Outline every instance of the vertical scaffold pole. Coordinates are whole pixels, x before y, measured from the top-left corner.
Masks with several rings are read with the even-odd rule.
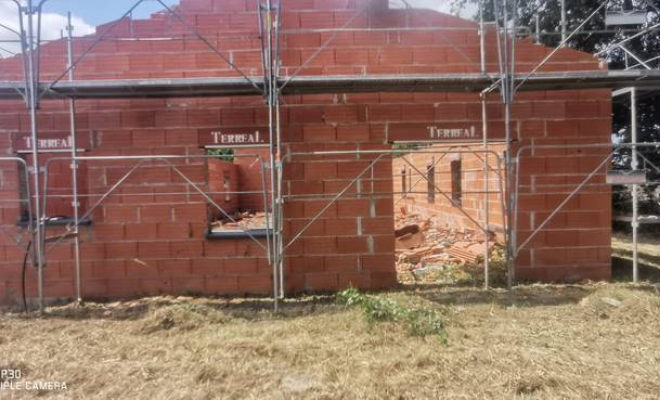
[[[489,236],[490,236],[489,227],[489,149],[487,127],[487,112],[486,93],[481,93],[482,109],[482,127],[484,154],[484,163],[483,167],[484,181],[484,194],[485,198],[484,203],[485,243],[484,266],[484,286],[487,291],[490,285],[490,261]],[[481,74],[487,74],[486,59],[486,50],[485,46],[486,36],[484,17],[484,0],[479,1],[479,19],[480,41]]]
[[[568,36],[567,25],[567,17],[566,0],[560,0],[561,4],[561,30],[562,42],[565,42]]]
[[[507,287],[512,288],[515,278],[515,236],[513,233],[517,227],[512,225],[512,208],[513,204],[512,199],[513,194],[512,185],[512,145],[511,119],[512,113],[512,82],[511,69],[508,62],[514,63],[516,61],[511,58],[509,42],[508,15],[507,0],[502,0],[503,6],[503,57],[501,57],[503,75],[502,88],[502,93],[504,105],[505,121],[505,176],[507,192],[506,209],[507,213],[506,218],[507,233],[508,237],[507,244]]]
[[[80,253],[79,220],[78,174],[78,170],[79,166],[77,158],[77,127],[75,118],[76,104],[74,99],[69,99],[70,128],[70,135],[71,156],[72,162],[71,166],[72,172],[72,202],[74,222],[74,251],[75,273],[75,281],[76,299],[78,303],[82,303],[82,279]],[[73,81],[74,77],[73,56],[73,27],[71,21],[71,12],[67,12],[67,38],[68,60],[68,68],[70,68],[68,75],[69,81]]]
[[[274,310],[278,312],[280,295],[279,292],[279,271],[280,255],[278,249],[278,239],[280,222],[279,220],[278,203],[279,199],[276,192],[277,168],[276,151],[275,146],[276,142],[275,131],[275,104],[273,87],[273,76],[272,19],[272,4],[271,0],[266,0],[266,22],[265,26],[267,43],[265,48],[268,71],[267,70],[268,81],[264,83],[267,95],[267,99],[269,114],[269,140],[270,138],[269,151],[270,182],[271,194],[271,217],[273,221],[272,249],[273,253],[272,262],[273,262],[272,269]],[[259,12],[262,12],[260,5]]]
[[[480,43],[480,50],[481,72],[482,74],[486,74],[486,50],[485,43],[486,37],[485,39],[486,34],[485,30],[484,13],[484,0],[479,0],[479,21]]]
[[[44,262],[43,243],[42,215],[40,203],[40,189],[38,135],[37,117],[38,99],[37,86],[38,82],[38,78],[35,74],[35,47],[40,44],[35,43],[34,32],[34,20],[33,15],[35,11],[32,0],[28,0],[26,9],[28,29],[27,47],[28,55],[28,94],[31,129],[32,165],[34,201],[32,202],[34,206],[34,221],[30,222],[35,224],[33,243],[36,255],[38,278],[38,294],[39,312],[43,314],[44,308],[44,278],[43,274]]]
[[[280,95],[278,79],[281,60],[280,57],[280,33],[282,6],[282,0],[277,1],[274,24],[274,33],[275,49],[273,53],[273,63],[271,69],[271,85],[274,98],[276,148],[277,170],[277,199],[278,223],[277,246],[274,251],[278,252],[279,293],[282,300],[285,296],[284,258],[283,253],[283,220],[284,222],[282,189],[283,181],[283,166],[281,146],[281,120]]]
[[[638,247],[639,210],[639,185],[635,184],[632,187],[632,206],[633,212],[632,219],[633,249],[633,280],[636,284],[639,280]],[[636,88],[632,87],[631,90],[631,119],[632,167],[633,170],[638,170],[639,166],[639,158],[637,153],[638,133],[637,93]]]
[[[484,176],[484,227],[485,240],[484,269],[484,287],[487,291],[490,286],[490,248],[489,244],[490,238],[490,220],[489,207],[490,203],[489,198],[490,197],[489,160],[488,124],[487,103],[487,98],[485,93],[481,93],[482,111],[482,126],[483,136],[484,158],[483,172]]]

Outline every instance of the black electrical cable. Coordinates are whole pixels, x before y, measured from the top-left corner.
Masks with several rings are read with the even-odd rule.
[[[28,311],[26,295],[26,280],[27,262],[29,257],[30,251],[32,245],[32,241],[30,241],[27,246],[22,268],[22,298],[24,307],[24,311],[27,316],[28,312]]]
[[[26,280],[27,262],[29,257],[30,251],[32,244],[32,240],[27,243],[26,252],[24,257],[22,269],[22,297],[24,309],[25,314],[28,314],[28,310],[26,294]],[[57,216],[55,217],[50,217],[45,219],[47,223],[51,221],[66,218],[62,216]]]

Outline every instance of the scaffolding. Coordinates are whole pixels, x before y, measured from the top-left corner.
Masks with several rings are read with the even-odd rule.
[[[111,31],[146,0],[139,0],[93,41],[84,53],[74,59],[71,14],[68,21],[66,41],[68,58],[67,68],[54,81],[42,82],[40,78],[41,15],[46,0],[27,0],[25,6],[17,0],[12,0],[16,5],[20,28],[16,32],[21,48],[24,82],[0,82],[0,100],[24,100],[29,113],[32,165],[24,167],[33,178],[28,200],[32,205],[28,228],[34,244],[34,260],[38,274],[39,309],[44,307],[44,269],[46,253],[46,194],[42,191],[38,122],[40,100],[68,98],[72,141],[70,155],[59,159],[72,162],[74,216],[66,237],[62,235],[59,240],[74,237],[76,299],[82,301],[79,230],[83,216],[79,215],[79,196],[76,170],[81,162],[108,160],[133,160],[139,165],[148,159],[163,162],[175,168],[169,155],[145,157],[87,157],[77,154],[76,101],[83,99],[109,99],[243,96],[262,95],[268,108],[269,158],[263,161],[264,181],[263,196],[270,192],[270,215],[273,225],[263,247],[272,266],[274,308],[285,294],[284,253],[308,228],[301,229],[289,242],[285,242],[283,205],[287,197],[283,189],[283,166],[293,157],[331,154],[326,152],[284,154],[282,138],[282,101],[285,95],[388,92],[473,92],[481,95],[483,130],[483,154],[492,154],[503,172],[505,185],[494,192],[501,194],[505,226],[509,287],[515,282],[514,268],[517,254],[531,239],[518,246],[516,232],[519,162],[523,148],[515,155],[512,150],[512,109],[519,91],[609,88],[629,90],[634,101],[637,89],[652,90],[660,88],[660,70],[649,66],[649,61],[631,55],[643,69],[628,68],[622,71],[600,71],[553,73],[539,72],[572,38],[585,33],[584,26],[606,8],[608,2],[604,1],[578,26],[569,32],[563,7],[560,45],[528,73],[516,72],[516,43],[519,32],[532,33],[529,28],[517,26],[516,13],[509,15],[511,2],[507,0],[495,1],[495,21],[484,21],[484,1],[479,1],[480,74],[413,74],[342,76],[305,76],[300,74],[340,33],[362,29],[351,27],[351,23],[367,9],[372,1],[364,1],[341,28],[306,30],[329,35],[322,45],[291,73],[282,76],[281,36],[287,32],[282,29],[282,13],[287,3],[283,0],[255,0],[261,46],[262,76],[251,76],[243,72],[175,9],[158,0],[165,13],[179,22],[194,36],[235,71],[240,77],[228,78],[204,78],[81,80],[74,77],[75,68],[101,41],[108,40]],[[499,92],[504,106],[505,143],[504,160],[489,150],[488,117],[486,113],[487,97],[494,92]],[[488,29],[496,31],[499,72],[487,72],[485,36]],[[600,53],[616,48],[626,49],[626,43],[660,27],[655,25],[636,32]],[[397,154],[395,150],[370,153],[358,151],[340,154],[376,159]],[[486,155],[483,169],[486,175],[495,169]],[[483,229],[487,233],[489,225],[487,199]],[[330,199],[330,205],[345,193],[358,177],[346,189]],[[639,215],[635,212],[632,225],[636,236]],[[409,30],[443,30],[429,25],[425,28],[405,28]],[[486,252],[485,265],[487,288],[489,256]],[[489,182],[485,178],[484,193],[491,193]],[[635,155],[638,145],[635,141],[629,146]],[[373,172],[373,163],[359,176]],[[635,252],[634,276],[637,281],[637,257]],[[116,185],[100,199],[107,197],[116,189]],[[636,133],[636,116],[633,116],[633,129]],[[461,51],[453,42],[447,41],[450,46]],[[177,40],[171,37],[152,40]],[[543,35],[537,28],[535,38]],[[223,213],[222,206],[213,204]],[[375,28],[387,32],[389,28]],[[270,187],[266,187],[266,173]],[[202,196],[209,196],[198,188]],[[636,160],[633,169],[639,168]]]

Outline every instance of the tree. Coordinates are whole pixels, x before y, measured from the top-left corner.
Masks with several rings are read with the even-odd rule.
[[[638,9],[647,11],[647,26],[609,27],[605,25],[605,12],[599,12],[575,35],[568,41],[567,46],[586,52],[595,53],[605,50],[604,57],[610,69],[623,69],[627,67],[645,68],[616,44],[622,40],[660,21],[660,5],[658,0],[612,0],[607,7],[611,9],[618,9],[632,6]],[[561,0],[507,0],[507,11],[510,16],[516,13],[518,26],[529,27],[533,33],[537,20],[540,27],[540,39],[543,44],[554,47],[561,43]],[[643,142],[660,142],[660,91],[640,91],[638,95],[638,141]],[[631,142],[630,96],[621,96],[614,99],[613,112],[613,131],[620,142]],[[660,30],[654,30],[626,44],[626,48],[644,62],[660,55]],[[568,33],[569,34],[600,6],[603,0],[584,0],[578,1],[566,0]],[[660,210],[657,195],[658,185],[649,185],[644,188],[641,198],[644,200],[641,209],[647,212],[659,214]],[[614,167],[624,169],[630,168],[632,158],[629,151],[621,151],[615,158]],[[660,168],[660,149],[647,147],[642,150],[645,157]],[[486,21],[495,21],[494,0],[483,0],[483,13]],[[615,200],[615,206],[622,211],[629,207],[630,192],[625,192]],[[465,8],[468,4],[478,5],[481,0],[452,0],[452,10],[457,11]],[[660,173],[647,163],[651,181],[660,181]],[[498,0],[498,20],[502,21],[503,0]],[[646,62],[651,68],[659,68],[660,60]]]

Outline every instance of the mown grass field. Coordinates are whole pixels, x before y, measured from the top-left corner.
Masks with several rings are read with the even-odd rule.
[[[380,309],[336,304],[334,297],[309,297],[287,300],[279,313],[272,313],[268,299],[225,300],[221,299],[155,298],[108,304],[67,305],[50,308],[44,317],[7,313],[0,314],[0,367],[21,368],[25,379],[65,381],[69,390],[32,392],[0,391],[1,399],[442,399],[660,399],[660,288],[653,285],[595,284],[582,286],[525,285],[510,292],[498,289],[487,292],[476,288],[422,286],[374,296],[375,300],[409,310],[423,310],[422,319],[429,312],[441,319],[445,339],[436,333],[414,333],[406,319],[372,318]]]

